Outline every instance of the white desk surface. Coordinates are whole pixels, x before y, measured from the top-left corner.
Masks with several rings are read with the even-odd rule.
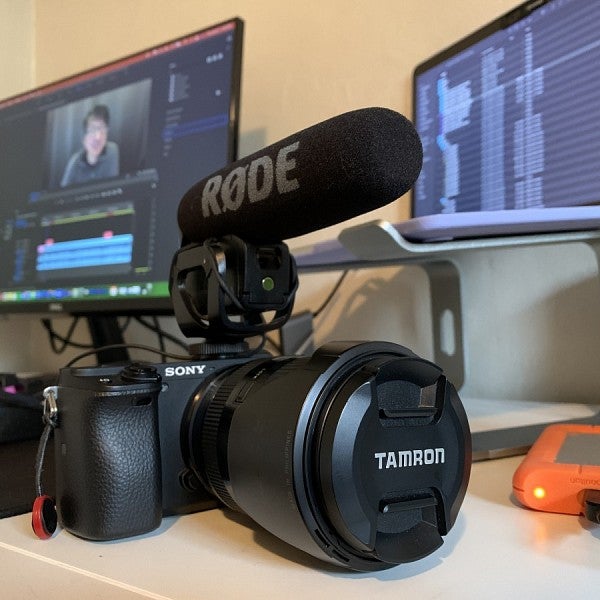
[[[267,598],[388,599],[501,599],[514,598],[573,599],[598,597],[600,586],[600,527],[574,516],[534,512],[517,506],[511,496],[511,476],[523,457],[513,457],[474,464],[468,492],[456,524],[439,550],[423,560],[374,573],[355,573],[332,567],[288,546],[252,524],[246,517],[217,510],[166,519],[153,534],[118,542],[94,543],[79,539],[61,530],[50,541],[39,541],[32,533],[29,514],[0,520],[0,597],[5,600],[95,598],[125,599],[138,598],[200,599]]]

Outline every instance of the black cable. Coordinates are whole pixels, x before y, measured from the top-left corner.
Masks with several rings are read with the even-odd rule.
[[[80,318],[74,316],[66,335],[60,335],[53,328],[51,320],[46,318],[41,319],[41,323],[48,333],[50,345],[54,353],[61,354],[65,351],[67,347],[73,347],[83,349],[90,349],[94,347],[90,344],[84,344],[72,341],[72,336]],[[57,342],[59,342],[63,345],[59,346]]]
[[[153,325],[157,332],[157,336],[160,350],[163,352],[166,350],[165,343],[165,336],[159,325],[158,318],[155,314],[152,318],[153,322]]]
[[[245,308],[238,298],[234,290],[232,290],[220,272],[213,246],[216,240],[212,239],[209,239],[204,242],[203,246],[206,248],[210,263],[210,267],[221,290],[231,302],[242,314],[246,313]],[[294,267],[294,280],[291,288],[288,295],[293,299],[298,288],[299,282],[296,269]],[[207,278],[209,275],[207,272]]]
[[[187,351],[188,347],[184,342],[160,327],[157,317],[153,316],[154,323],[149,323],[139,316],[134,317],[137,322],[157,335],[160,349],[152,348],[148,346],[133,344],[115,344],[95,349],[92,344],[84,344],[72,341],[72,337],[80,317],[74,317],[66,335],[60,335],[54,329],[50,319],[41,319],[42,324],[47,331],[52,350],[57,354],[63,353],[67,347],[73,347],[90,351],[81,354],[66,365],[68,367],[80,359],[97,353],[105,349],[127,348],[140,349],[159,354],[164,358],[168,357],[180,360],[189,360],[189,356],[184,357],[166,352],[165,347],[165,339]],[[313,314],[314,319],[325,309],[341,286],[349,272],[345,270],[323,303]],[[239,304],[219,272],[213,256],[212,265],[220,286],[223,291],[234,304]],[[281,355],[281,346],[272,339],[263,335],[262,342],[258,349],[253,349],[253,353],[263,348],[267,340]],[[131,318],[129,318],[121,329],[122,333],[128,327]],[[295,287],[299,284],[296,278]],[[56,342],[62,343],[60,347]]]
[[[341,286],[350,271],[346,269],[342,274],[325,300],[322,304],[317,310],[313,312],[313,318],[318,317],[328,305]]]
[[[213,239],[207,239],[203,245],[207,250],[207,254],[209,258],[211,270],[212,270],[222,292],[227,296],[235,308],[244,313],[245,311],[243,306],[220,273],[216,258],[213,249],[213,245],[218,241]]]
[[[72,321],[66,334],[62,335],[56,332],[53,327],[51,320],[46,318],[41,319],[42,324],[48,334],[50,345],[54,353],[61,354],[69,347],[87,350],[93,350],[93,344],[86,344],[72,341],[72,338],[80,317],[76,316]],[[153,315],[154,324],[149,323],[137,315],[134,319],[139,323],[148,329],[157,334],[159,340],[160,352],[166,352],[164,340],[167,339],[181,348],[187,351],[187,345],[176,337],[165,331],[159,326],[157,317]],[[124,324],[120,329],[122,333],[127,329],[131,321],[132,317],[128,317]],[[60,347],[57,342],[60,342]]]
[[[127,316],[124,323],[120,328],[121,335],[122,334],[124,334],[128,327],[132,319],[132,317],[131,316]]]
[[[312,318],[314,319],[320,315],[324,311],[340,288],[350,271],[345,269],[340,277],[328,295],[319,308],[312,313]],[[283,352],[282,345],[278,343],[270,337],[267,336],[267,340],[276,350],[281,355]],[[305,346],[310,340],[313,335],[312,329],[309,334],[299,343],[297,351]],[[280,329],[280,337],[281,335],[281,327]],[[291,318],[295,317],[293,314]]]
[[[180,361],[187,361],[198,358],[189,354],[184,355],[163,351],[147,345],[131,343],[124,343],[122,344],[112,344],[89,350],[80,354],[69,361],[63,368],[68,368],[72,366],[81,359],[109,350],[116,349],[137,349],[160,355],[164,359],[169,358]],[[235,357],[249,357],[263,349],[266,341],[266,336],[261,333],[259,345],[246,351],[237,353]]]
[[[273,338],[267,335],[265,335],[265,341],[269,343],[275,350],[280,356],[282,353],[282,349],[281,345],[276,342]]]
[[[141,317],[137,316],[133,318],[140,324],[154,333],[161,337],[173,343],[186,351],[188,349],[187,345],[177,337],[169,333],[163,329],[159,326],[157,317],[154,317],[155,323],[153,324],[147,322]],[[164,340],[161,344],[161,350],[163,347]]]
[[[583,501],[584,505],[584,514],[587,520],[594,523],[600,524],[600,490],[592,489],[588,489],[584,491]]]
[[[42,476],[45,454],[49,438],[52,433],[54,428],[56,425],[52,420],[45,420],[45,424],[38,446],[35,462],[35,487],[37,496],[39,497],[43,496]]]
[[[241,353],[237,356],[244,357],[249,357],[261,351],[264,347],[267,341],[267,337],[265,333],[259,334],[260,340],[259,344],[255,347],[250,349],[246,352]]]
[[[65,365],[65,369],[71,366],[80,360],[88,356],[94,355],[107,350],[118,349],[137,349],[161,355],[162,359],[170,358],[176,360],[186,361],[191,359],[191,355],[181,355],[173,353],[160,351],[150,346],[139,344],[124,343],[122,344],[113,344],[104,346],[87,351],[80,354],[74,358]]]

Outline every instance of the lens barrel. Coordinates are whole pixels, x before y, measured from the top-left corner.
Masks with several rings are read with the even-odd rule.
[[[190,465],[210,492],[228,506],[245,513],[277,537],[318,558],[359,571],[373,571],[422,558],[438,548],[455,521],[467,488],[471,462],[471,440],[467,419],[458,395],[439,368],[401,346],[385,342],[336,342],[323,346],[311,357],[290,357],[254,360],[220,374],[196,394],[190,404],[184,434]]]

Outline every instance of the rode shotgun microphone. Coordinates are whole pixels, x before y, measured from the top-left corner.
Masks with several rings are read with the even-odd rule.
[[[185,244],[232,234],[248,241],[263,243],[291,238],[335,224],[391,203],[409,190],[418,177],[422,163],[422,145],[413,125],[401,114],[385,108],[367,108],[349,112],[314,125],[233,163],[199,182],[189,189],[180,202],[178,220]]]

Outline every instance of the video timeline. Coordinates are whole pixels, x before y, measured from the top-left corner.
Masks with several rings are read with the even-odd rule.
[[[156,172],[151,171],[116,182],[111,186],[89,186],[71,193],[63,191],[58,199],[54,194],[43,195],[30,204],[31,211],[16,216],[9,225],[5,225],[5,236],[11,238],[13,247],[12,283],[22,289],[2,293],[1,300],[38,300],[80,298],[84,296],[128,296],[153,295],[153,284],[140,282],[139,275],[152,269],[151,239],[155,226],[154,208],[157,184]],[[106,285],[85,285],[92,281],[107,281]],[[141,228],[145,233],[134,241]],[[44,282],[45,289],[39,289],[38,282]],[[127,284],[127,278],[138,283]]]

